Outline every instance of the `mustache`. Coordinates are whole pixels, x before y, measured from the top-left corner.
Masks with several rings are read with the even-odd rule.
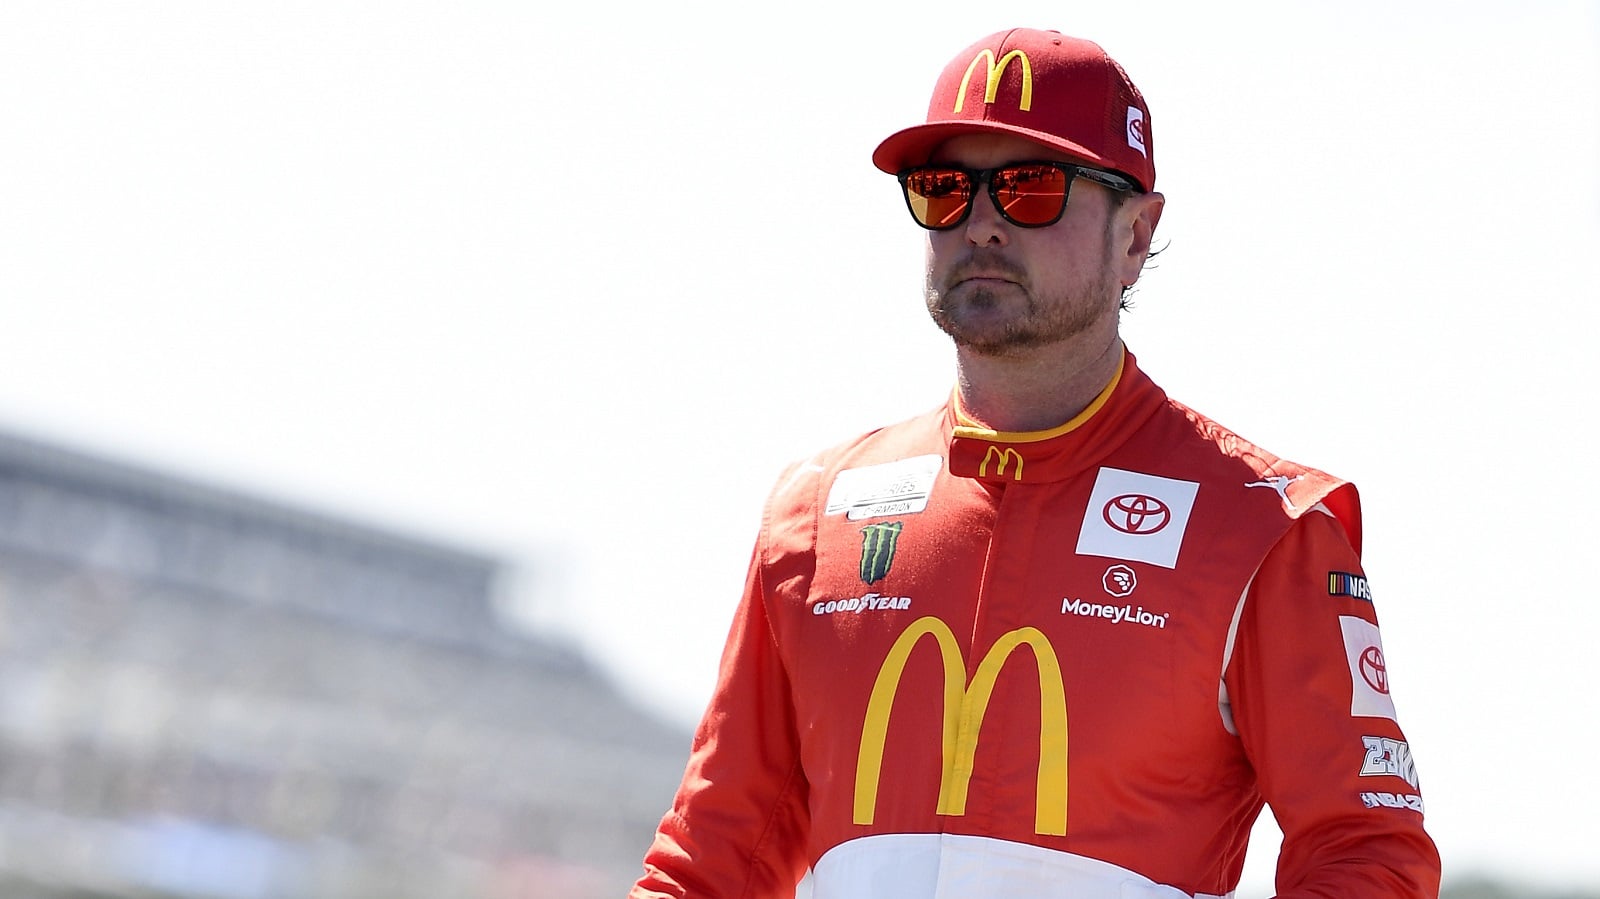
[[[1000,278],[1022,284],[1026,279],[1026,270],[1021,266],[1000,256],[974,253],[953,267],[944,279],[946,284],[953,285],[970,278]]]

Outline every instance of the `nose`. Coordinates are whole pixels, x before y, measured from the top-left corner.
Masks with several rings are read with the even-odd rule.
[[[989,189],[988,179],[986,178],[974,185],[974,195],[971,202],[972,207],[963,226],[967,241],[975,246],[1005,245],[1009,238],[1008,224],[1001,216],[995,201]]]

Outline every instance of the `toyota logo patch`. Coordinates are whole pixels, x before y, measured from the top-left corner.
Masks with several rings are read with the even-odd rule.
[[[1102,514],[1105,521],[1112,528],[1123,533],[1134,535],[1154,534],[1164,529],[1171,520],[1171,511],[1165,503],[1152,496],[1131,493],[1116,496],[1105,504]]]

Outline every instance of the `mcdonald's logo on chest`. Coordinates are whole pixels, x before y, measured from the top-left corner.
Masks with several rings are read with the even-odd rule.
[[[939,753],[941,776],[936,811],[940,815],[965,816],[970,784],[985,717],[1002,671],[1013,654],[1024,646],[1031,651],[1038,682],[1040,708],[1034,822],[1036,834],[1061,836],[1067,833],[1068,771],[1068,712],[1060,663],[1048,638],[1036,628],[1024,627],[1005,633],[984,652],[969,681],[963,652],[950,626],[934,616],[924,616],[911,623],[892,644],[874,681],[865,712],[857,757],[853,823],[870,826],[875,820],[891,713],[912,652],[929,637],[942,667],[943,681],[906,685],[913,694],[907,701],[925,707],[930,702],[941,704]]]

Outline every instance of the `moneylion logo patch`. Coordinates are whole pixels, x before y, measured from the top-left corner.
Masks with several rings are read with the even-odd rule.
[[[862,528],[862,551],[860,565],[860,578],[867,584],[874,584],[883,579],[889,572],[892,565],[899,536],[903,528],[903,522],[896,521],[871,524]]]

